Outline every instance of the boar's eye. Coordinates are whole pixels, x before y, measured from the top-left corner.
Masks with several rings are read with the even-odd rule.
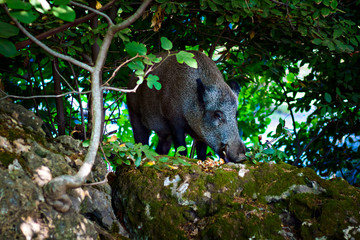
[[[215,111],[213,116],[214,116],[215,119],[219,121],[223,121],[224,120],[224,116],[223,112],[219,111]]]

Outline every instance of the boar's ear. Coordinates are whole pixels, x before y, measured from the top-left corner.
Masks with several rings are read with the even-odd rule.
[[[200,78],[198,78],[197,80],[196,78],[197,86],[197,94],[198,100],[200,104],[201,107],[204,108],[205,108],[205,103],[204,99],[205,91],[206,91],[205,87],[202,82]]]
[[[238,83],[235,81],[233,80],[229,82],[229,85],[232,90],[235,94],[237,96],[238,96],[240,91],[240,87]]]

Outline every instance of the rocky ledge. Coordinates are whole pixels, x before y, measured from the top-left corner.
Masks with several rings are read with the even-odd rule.
[[[159,168],[154,165],[147,167],[119,167],[116,173],[116,180],[112,182],[112,204],[119,219],[123,222],[130,233],[131,239],[360,239],[360,191],[340,178],[325,180],[318,177],[314,171],[308,168],[297,168],[287,164],[273,164],[269,163],[249,164],[225,164],[218,167],[213,167],[210,171],[189,160],[192,166],[180,166],[169,168]]]
[[[7,101],[0,101],[0,239],[67,239],[71,240],[78,239],[120,239],[128,234],[114,215],[111,205],[110,186],[106,184],[91,186],[86,186],[74,189],[69,192],[73,205],[67,213],[59,213],[46,203],[43,190],[43,186],[53,178],[64,174],[75,175],[82,164],[87,150],[82,147],[81,142],[68,136],[62,136],[55,139],[48,139],[43,129],[43,121],[32,113],[21,106]],[[102,159],[98,158],[93,169],[92,175],[88,177],[88,182],[95,182],[103,180],[106,174],[106,166]]]

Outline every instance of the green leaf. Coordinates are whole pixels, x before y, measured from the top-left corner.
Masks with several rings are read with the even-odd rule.
[[[240,14],[238,13],[234,14],[232,16],[232,21],[235,22],[239,22],[240,18]]]
[[[165,37],[161,37],[161,46],[164,50],[168,50],[167,51],[172,49],[173,45],[171,41],[167,38]]]
[[[0,38],[0,54],[4,55],[6,57],[12,57],[16,55],[17,53],[15,45],[10,41],[9,40]]]
[[[271,155],[275,153],[275,150],[271,148],[268,148],[264,150],[261,152],[265,154]]]
[[[186,147],[184,146],[179,146],[176,151],[177,152],[185,151],[186,149]]]
[[[298,30],[301,34],[303,36],[307,36],[307,28],[301,25],[300,25],[298,29]]]
[[[23,23],[29,24],[36,20],[36,18],[40,15],[37,12],[33,11],[15,11],[17,12],[12,12],[10,13],[11,15],[12,16],[18,20]]]
[[[279,122],[282,126],[283,128],[285,125],[285,120],[284,120],[281,118],[279,118]]]
[[[330,4],[330,0],[324,0],[322,1],[325,6],[329,6]]]
[[[342,22],[344,22],[349,25],[352,26],[356,25],[354,24],[356,23],[350,20],[345,20]]]
[[[279,16],[283,16],[283,13],[277,9],[271,9],[270,12],[275,15]]]
[[[193,68],[197,68],[197,63],[195,59],[193,58],[194,56],[193,54],[188,52],[182,51],[180,51],[180,52],[176,54],[177,61],[182,64],[183,63],[185,62],[187,65]]]
[[[327,17],[330,13],[330,9],[328,8],[322,8],[321,10],[321,14],[323,17]]]
[[[163,157],[159,159],[159,161],[164,163],[168,161],[170,159],[167,157]]]
[[[327,48],[328,47],[330,51],[334,51],[336,49],[335,44],[331,41],[330,40],[327,44]]]
[[[338,1],[336,0],[332,0],[332,1],[330,5],[332,9],[336,9],[338,5]]]
[[[142,84],[144,80],[144,77],[142,76],[138,76],[138,81],[135,83],[140,84]]]
[[[177,159],[179,162],[180,163],[185,166],[190,166],[192,165],[183,159],[179,157]]]
[[[357,47],[358,47],[358,40],[357,42],[356,38],[352,37],[351,39],[350,37],[350,43]]]
[[[72,22],[75,20],[76,14],[74,10],[71,7],[63,5],[61,5],[57,7],[53,7],[52,10],[53,15],[60,19],[65,21]]]
[[[135,75],[140,76],[142,76],[146,73],[141,69],[139,69],[135,71]]]
[[[135,161],[135,166],[138,167],[140,166],[141,162],[141,155],[138,155]]]
[[[136,71],[137,70],[144,70],[145,68],[144,64],[143,63],[143,62],[138,59],[136,59],[126,65],[129,67],[129,68]]]
[[[318,38],[314,39],[313,38],[312,43],[314,43],[316,45],[320,45],[322,42],[322,40]]]
[[[317,4],[319,4],[323,1],[321,0],[315,0],[313,1]]]
[[[224,16],[219,16],[221,17],[218,17],[216,21],[216,25],[222,25],[224,21]]]
[[[18,35],[19,31],[19,29],[15,26],[4,22],[0,22],[0,37],[7,38],[9,37]]]
[[[212,11],[216,12],[218,9],[215,3],[214,4],[211,0],[207,2],[209,3],[208,4]]]
[[[325,93],[325,97],[324,95],[325,100],[329,103],[331,103],[332,99],[331,95],[329,93]]]
[[[147,78],[146,77],[148,87],[151,89],[152,89],[154,85],[155,89],[159,90],[161,89],[161,85],[159,81],[159,77],[155,75],[149,74]]]
[[[146,55],[147,51],[146,45],[135,42],[130,42],[125,45],[125,49],[130,56],[133,57],[137,55],[137,54],[141,56],[144,55]]]
[[[12,0],[10,1],[6,1],[7,4],[9,8],[14,9],[30,10],[32,7],[30,3],[21,1],[22,0]]]
[[[66,5],[70,3],[70,0],[54,0],[53,4],[56,5]]]
[[[43,14],[46,14],[51,8],[50,4],[45,0],[30,0],[30,4],[39,12]]]
[[[335,29],[333,33],[333,37],[334,39],[339,37],[342,36],[343,32],[342,28],[338,27],[340,28]]]
[[[282,131],[283,127],[281,123],[279,123],[276,128],[276,134],[279,135],[283,132]]]
[[[86,148],[87,147],[89,147],[90,143],[90,139],[88,139],[82,142],[82,146]]]

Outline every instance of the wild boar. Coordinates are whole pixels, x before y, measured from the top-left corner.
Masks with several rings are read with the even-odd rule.
[[[156,150],[157,154],[168,154],[172,143],[175,147],[186,146],[185,135],[189,134],[196,142],[196,150],[198,159],[205,160],[208,145],[225,161],[238,162],[245,160],[245,146],[239,135],[236,117],[237,113],[239,88],[237,84],[232,84],[232,89],[225,82],[221,73],[213,61],[203,53],[195,51],[189,51],[194,54],[198,65],[197,69],[178,63],[175,56],[170,56],[156,66],[150,74],[157,75],[162,86],[161,90],[150,89],[146,84],[142,84],[135,93],[127,93],[127,102],[130,119],[136,143],[148,144],[150,134],[153,129],[160,139]],[[136,85],[137,78],[133,77],[130,81],[128,87],[133,89]],[[159,54],[164,58],[168,54]],[[180,153],[186,156],[186,150]]]

